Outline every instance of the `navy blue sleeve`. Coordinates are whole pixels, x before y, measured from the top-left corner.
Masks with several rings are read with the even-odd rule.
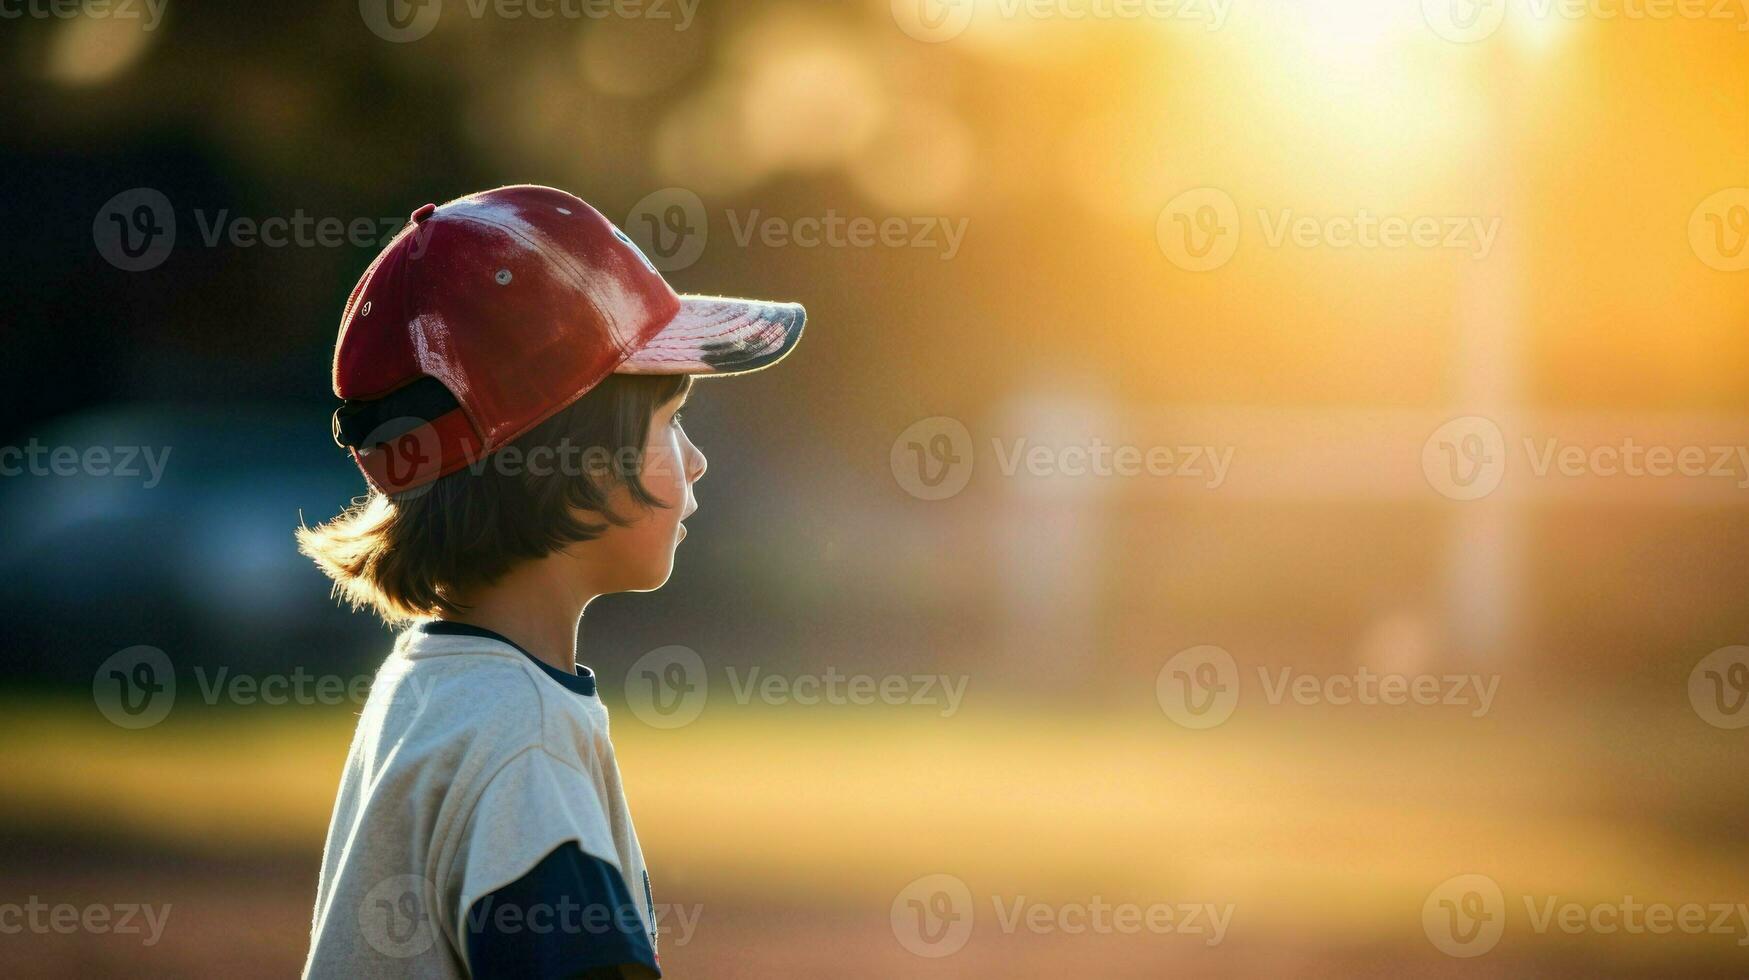
[[[522,878],[475,901],[464,924],[468,965],[474,977],[561,978],[592,980],[657,977],[661,974],[637,904],[619,872],[612,865],[582,852],[575,842],[567,842],[550,853]]]

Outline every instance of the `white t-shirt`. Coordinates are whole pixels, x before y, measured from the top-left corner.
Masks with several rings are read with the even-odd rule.
[[[625,800],[609,734],[608,717],[585,667],[576,678],[540,663],[496,634],[458,624],[428,623],[403,633],[375,678],[347,758],[325,846],[306,977],[469,976],[469,912],[477,903],[523,878],[568,841],[606,878],[618,873],[618,908],[496,909],[495,927],[514,941],[522,929],[533,943],[559,929],[613,944],[613,930],[647,938],[652,962],[656,944],[654,911],[644,862]]]

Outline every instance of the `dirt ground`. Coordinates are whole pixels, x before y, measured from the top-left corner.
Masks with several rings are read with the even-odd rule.
[[[1143,977],[1378,977],[1411,975],[1441,977],[1742,975],[1727,964],[1697,962],[1631,966],[1583,953],[1518,955],[1503,949],[1473,961],[1449,960],[1426,947],[1332,947],[1280,937],[1276,942],[1234,937],[1215,947],[1157,936],[1004,934],[994,922],[984,921],[964,948],[940,960],[916,957],[897,943],[885,908],[802,907],[678,891],[666,897],[702,911],[685,942],[664,938],[663,963],[667,977],[733,980],[774,977],[890,978]],[[183,977],[294,976],[305,954],[318,857],[312,854],[227,859],[157,851],[120,841],[71,841],[39,837],[0,844],[0,892],[19,904],[36,895],[43,903],[66,904],[151,902],[163,911],[161,937],[149,946],[141,934],[61,934],[30,929],[0,937],[0,975],[44,978],[110,976]]]

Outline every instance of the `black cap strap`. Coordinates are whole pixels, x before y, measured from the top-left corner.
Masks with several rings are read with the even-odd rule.
[[[380,444],[437,419],[459,407],[457,400],[445,386],[434,377],[424,376],[378,400],[347,400],[334,413],[332,427],[335,442],[343,448],[354,449]]]

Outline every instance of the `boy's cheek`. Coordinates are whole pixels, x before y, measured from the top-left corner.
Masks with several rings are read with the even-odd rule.
[[[645,485],[654,495],[673,506],[683,503],[685,482],[684,473],[680,454],[676,451],[666,451],[646,460]]]

